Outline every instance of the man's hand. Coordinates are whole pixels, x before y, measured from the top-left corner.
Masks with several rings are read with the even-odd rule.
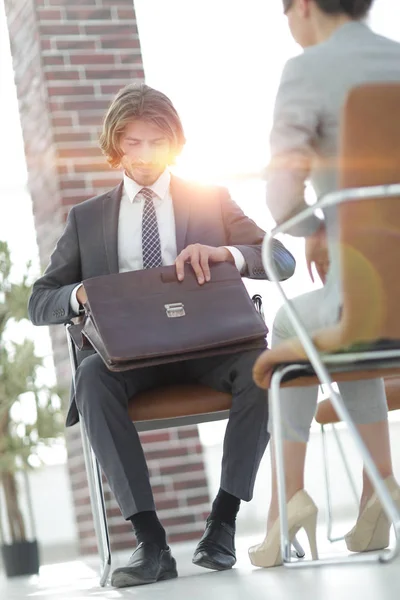
[[[322,282],[325,283],[330,261],[327,246],[325,225],[322,225],[318,231],[312,235],[306,238],[305,247],[305,251],[307,267],[312,282],[314,282],[314,278],[312,270],[312,265],[314,262],[318,274]]]
[[[76,298],[78,302],[82,305],[84,305],[87,301],[87,295],[84,287],[83,284],[78,288],[76,295]]]
[[[186,262],[190,263],[200,284],[210,281],[211,276],[209,267],[210,263],[227,262],[234,263],[234,258],[227,248],[223,247],[215,247],[199,244],[191,244],[184,249],[179,255],[175,261],[177,277],[180,282],[184,279],[184,265]]]

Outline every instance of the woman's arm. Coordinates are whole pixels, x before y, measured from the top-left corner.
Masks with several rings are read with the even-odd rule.
[[[307,206],[304,199],[305,182],[309,175],[313,153],[313,143],[316,137],[319,121],[318,95],[311,81],[306,62],[303,55],[290,60],[287,64],[283,72],[276,100],[272,130],[270,138],[271,152],[271,161],[268,171],[267,194],[267,204],[270,212],[278,225],[302,210]],[[291,235],[300,236],[309,236],[319,229],[321,222],[317,217],[311,217],[288,231]]]

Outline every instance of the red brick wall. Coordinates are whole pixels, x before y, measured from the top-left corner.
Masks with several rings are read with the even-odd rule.
[[[103,116],[117,90],[128,82],[144,80],[144,72],[133,0],[5,0],[25,148],[41,264],[45,267],[71,206],[113,187],[120,178],[120,174],[109,169],[98,147],[98,139]],[[209,500],[201,448],[196,427],[147,433],[142,436],[161,518],[167,527],[171,541],[196,538],[202,530]],[[66,431],[70,474],[82,552],[94,551],[94,535],[78,427]],[[110,493],[106,487],[112,543],[114,547],[129,547],[132,543],[131,527],[124,522]],[[70,373],[63,327],[50,328],[58,380],[64,384],[69,381]]]

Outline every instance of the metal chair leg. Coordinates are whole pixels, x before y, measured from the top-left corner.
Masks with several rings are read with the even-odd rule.
[[[102,565],[101,569],[100,582],[101,587],[105,587],[111,568],[111,563],[112,559],[105,502],[102,481],[102,476],[99,464],[91,448],[84,426],[82,418],[81,419],[81,432],[83,449],[92,510],[97,543],[98,548]]]
[[[337,431],[334,425],[332,425],[332,432],[338,448],[340,456],[346,472],[347,478],[349,482],[355,502],[356,507],[360,506],[359,505],[359,496],[349,467],[343,448],[343,446]],[[331,541],[340,540],[344,539],[344,536],[336,538],[332,538]]]
[[[359,496],[350,470],[346,458],[343,448],[343,446],[337,431],[334,425],[332,425],[332,430],[336,443],[337,444],[342,461],[345,467],[346,472],[352,491],[355,501],[357,508],[359,504]]]
[[[107,520],[106,510],[102,482],[102,474],[98,462],[90,445],[86,432],[82,418],[80,418],[80,426],[82,443],[86,473],[88,481],[90,499],[94,522],[97,545],[102,563],[100,579],[100,586],[105,587],[111,568],[111,551]],[[71,366],[73,386],[75,390],[75,375],[77,368],[77,361],[76,350],[68,330],[70,325],[67,325],[67,341],[69,352]]]
[[[271,233],[267,233],[264,240],[262,250],[262,260],[270,281],[274,283],[285,305],[285,310],[302,345],[320,383],[327,386],[333,407],[341,421],[345,422],[359,454],[363,461],[365,470],[371,482],[387,516],[393,524],[396,538],[394,547],[388,551],[375,553],[366,553],[370,556],[357,555],[353,557],[353,562],[365,562],[371,560],[375,561],[388,562],[400,556],[400,513],[387,488],[345,405],[341,396],[334,388],[332,378],[317,349],[310,334],[291,303],[287,298],[279,278],[273,257],[272,248],[274,234],[284,232],[296,219],[300,220],[310,213],[314,214],[316,204],[284,224],[278,227]],[[273,428],[275,440],[278,490],[281,528],[281,550],[284,565],[290,561],[290,550],[287,546],[288,540],[285,485],[282,437],[279,400],[279,389],[282,378],[285,374],[302,370],[301,365],[279,366],[272,376],[271,385],[271,400],[273,411]],[[305,565],[307,562],[295,562],[293,566]],[[327,561],[319,560],[316,564],[326,564]],[[337,560],[333,563],[343,562]]]
[[[254,294],[252,298],[253,303],[257,311],[265,322],[265,317],[263,308],[262,297],[260,294]],[[298,541],[296,537],[292,540],[293,550],[293,554],[298,558],[304,558],[305,552],[301,545]]]
[[[317,566],[327,564],[342,564],[348,562],[348,556],[341,558],[291,562],[290,542],[288,528],[286,499],[283,442],[279,396],[280,384],[283,376],[291,372],[300,370],[302,366],[296,365],[279,367],[273,374],[270,389],[270,399],[272,407],[273,427],[279,508],[281,543],[281,553],[283,565],[287,567],[296,567]],[[365,468],[375,488],[378,497],[386,514],[393,524],[396,540],[394,547],[389,550],[356,554],[352,558],[352,564],[370,562],[389,562],[400,555],[400,515],[398,509],[384,483],[354,424],[351,419],[340,395],[333,388],[330,381],[330,389],[333,404],[341,419],[347,423],[354,442],[364,462]],[[323,383],[330,379],[328,373]]]
[[[304,558],[305,554],[305,552],[301,545],[298,541],[296,537],[295,537],[292,542],[293,547],[297,558]]]
[[[291,558],[290,546],[287,515],[287,505],[285,483],[285,474],[281,417],[281,411],[279,399],[279,390],[281,377],[279,369],[273,375],[271,381],[269,397],[272,410],[273,437],[275,457],[277,485],[280,526],[280,541],[281,555],[283,564],[290,562]]]
[[[321,425],[321,437],[323,460],[323,469],[325,488],[325,503],[327,526],[327,537],[329,541],[332,541],[332,522],[333,520],[332,515],[331,494],[330,490],[329,469],[329,460],[328,455],[326,438],[325,429],[323,425]]]
[[[325,486],[325,501],[327,520],[327,537],[330,542],[338,541],[344,538],[342,537],[334,538],[332,535],[333,520],[332,513],[332,508],[331,495],[329,475],[329,461],[327,447],[325,428],[321,424],[321,436],[323,453],[324,469],[323,467]]]
[[[325,427],[321,424],[321,434],[324,462],[325,497],[326,501],[327,525],[327,538],[331,543],[343,540],[345,536],[332,536],[333,522],[332,508],[331,491],[329,472],[329,465],[328,450]],[[353,476],[352,475],[344,452],[342,443],[334,424],[332,424],[332,432],[339,451],[340,456],[354,497],[356,506],[358,507],[359,499]]]

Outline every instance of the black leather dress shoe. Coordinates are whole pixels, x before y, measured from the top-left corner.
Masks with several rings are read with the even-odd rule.
[[[163,580],[172,579],[178,576],[175,559],[172,557],[170,548],[162,549],[155,543],[141,543],[135,550],[129,560],[127,566],[115,569],[111,577],[111,584],[118,588],[148,584]]]
[[[208,518],[206,524],[206,529],[194,553],[192,562],[196,565],[215,570],[224,570],[232,568],[236,562],[236,554],[234,540],[235,532],[235,528],[228,524],[216,519]]]

